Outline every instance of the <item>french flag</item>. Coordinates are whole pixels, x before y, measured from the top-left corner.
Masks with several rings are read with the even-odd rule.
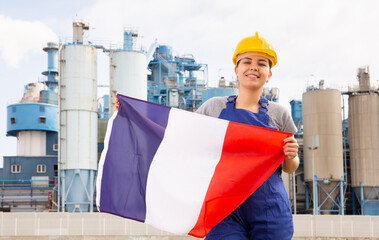
[[[186,234],[197,237],[204,237],[208,232],[241,204],[277,169],[284,159],[283,148],[283,140],[293,134],[219,119],[135,99],[118,94],[120,106],[109,121],[103,150],[99,164],[97,182],[97,205],[100,211],[147,223],[159,229],[178,234]]]

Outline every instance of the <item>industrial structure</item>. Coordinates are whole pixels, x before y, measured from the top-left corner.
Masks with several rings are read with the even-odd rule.
[[[309,86],[303,95],[302,101],[296,100],[291,101],[291,114],[298,131],[295,136],[300,146],[299,150],[300,166],[290,179],[291,179],[290,197],[292,201],[293,209],[294,213],[310,213],[318,215],[323,214],[339,214],[344,215],[346,210],[346,201],[347,175],[344,170],[345,162],[343,147],[341,105],[341,91],[334,89],[325,89],[323,80],[321,80],[318,87],[313,86]]]
[[[148,69],[152,72],[148,77],[148,101],[172,107],[176,107],[192,111],[196,110],[202,102],[202,93],[206,88],[208,66],[205,64],[201,64],[197,63],[192,55],[174,56],[171,47],[166,45],[158,45],[155,50],[152,61],[149,62]]]
[[[303,130],[304,174],[304,181],[311,184],[306,185],[306,208],[309,209],[309,200],[312,199],[313,204],[313,208],[316,213],[336,211],[344,215],[344,193],[345,185],[343,167],[341,104],[341,92],[334,89],[323,89],[323,82],[321,82],[319,89],[313,89],[308,91],[303,94],[303,122],[304,126]]]
[[[60,98],[59,121],[59,176],[58,180],[59,184],[59,190],[58,207],[65,211],[71,212],[76,211],[82,212],[93,211],[94,188],[98,157],[97,152],[97,113],[98,109],[97,100],[97,52],[95,47],[83,43],[83,32],[88,29],[88,26],[81,22],[73,22],[73,33],[74,41],[71,43],[63,44],[60,51],[60,73],[59,94]]]
[[[358,68],[359,87],[349,87],[348,91],[341,92],[335,89],[325,89],[323,80],[321,80],[318,87],[309,86],[303,96],[302,101],[298,100],[291,101],[291,114],[299,132],[295,135],[300,146],[299,151],[299,156],[301,160],[300,166],[290,180],[290,184],[296,191],[289,187],[290,197],[292,204],[295,213],[332,214],[379,215],[378,173],[379,169],[378,148],[379,150],[378,108],[379,104],[378,89],[371,86],[368,67]],[[346,107],[343,99],[345,95],[349,96],[348,106],[349,112],[347,119],[342,113]]]
[[[208,87],[204,90],[203,90],[201,95],[202,97],[202,102],[204,102],[209,99],[213,97],[220,96],[225,96],[238,95],[238,87],[235,82],[231,82],[228,84],[227,85],[226,80],[224,77],[220,77],[218,85],[218,87],[212,88]]]
[[[136,98],[168,106],[194,111],[205,101],[216,96],[238,95],[238,82],[229,82],[221,76],[217,87],[209,87],[207,83],[208,68],[207,64],[198,63],[192,54],[175,54],[171,46],[152,43],[148,51],[143,50],[135,43],[138,39],[138,31],[130,28],[124,29],[124,38],[123,47],[108,49],[101,45],[94,45],[82,38],[84,31],[89,29],[88,25],[80,21],[73,21],[73,40],[59,45],[50,42],[44,49],[48,54],[48,69],[42,73],[46,79],[37,83],[31,83],[26,86],[23,98],[9,103],[7,119],[7,135],[18,138],[17,156],[4,157],[4,168],[0,169],[1,199],[0,211],[22,211],[26,209],[36,211],[89,212],[96,211],[94,204],[95,178],[97,173],[97,164],[103,145],[108,120],[113,112],[116,93],[120,93]],[[285,180],[294,213],[322,215],[327,214],[345,215],[352,214],[379,215],[379,128],[379,103],[378,88],[371,88],[368,67],[358,69],[359,87],[343,91],[326,88],[321,80],[318,86],[309,86],[303,95],[302,100],[290,101],[292,117],[299,131],[295,135],[300,146],[299,153],[300,165],[297,171]],[[109,57],[109,90],[109,94],[98,97],[97,68],[97,49],[102,49]],[[263,96],[272,101],[279,101],[279,88],[263,88]],[[349,96],[349,113],[348,118],[340,113],[346,108],[343,96]]]
[[[147,76],[147,58],[146,53],[137,47],[136,40],[138,36],[138,31],[131,29],[124,29],[124,43],[122,49],[110,50],[110,114],[112,115],[114,108],[115,97],[118,92],[128,96],[147,101],[147,86],[146,82]]]
[[[9,101],[7,108],[7,136],[17,137],[17,156],[4,156],[3,168],[0,171],[0,209],[3,211],[28,211],[28,210],[41,211],[50,208],[55,208],[54,202],[56,190],[56,178],[58,174],[57,158],[58,150],[58,67],[57,61],[58,45],[54,43],[48,43],[47,47],[42,49],[48,53],[48,70],[41,73],[47,77],[43,81],[27,84],[22,98]]]
[[[353,209],[353,214],[372,215],[379,215],[379,138],[379,91],[371,86],[370,82],[369,67],[358,68],[359,88],[350,88],[346,93],[349,97],[349,116],[348,120],[349,130],[350,164]]]

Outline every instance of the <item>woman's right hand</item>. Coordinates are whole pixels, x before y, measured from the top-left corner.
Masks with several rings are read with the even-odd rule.
[[[119,106],[120,106],[119,100],[116,96],[115,101],[114,111],[118,111]]]

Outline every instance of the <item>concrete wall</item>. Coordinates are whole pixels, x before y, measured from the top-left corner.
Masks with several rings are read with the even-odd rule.
[[[121,218],[113,215],[101,213],[4,213],[0,212],[0,239],[117,239],[161,239],[192,240],[197,238],[186,236],[177,236],[154,228],[145,224]],[[295,232],[294,239],[312,239],[316,238],[329,239],[379,239],[379,216],[355,216],[323,215],[319,216],[305,215],[294,215]]]
[[[326,238],[339,238],[348,239],[352,238],[357,239],[379,239],[379,216],[373,216],[351,215],[347,216],[335,215],[319,215],[315,216],[311,215],[294,215],[294,219],[295,231],[294,237],[301,239],[309,237]]]

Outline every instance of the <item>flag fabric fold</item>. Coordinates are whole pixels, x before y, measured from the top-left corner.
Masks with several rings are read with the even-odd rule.
[[[203,237],[218,223],[232,212],[260,186],[279,166],[285,157],[283,153],[283,140],[293,134],[210,117],[131,98],[118,94],[120,106],[109,121],[103,150],[99,164],[97,182],[97,205],[100,211],[147,223],[159,229],[178,234],[187,234],[197,237]]]

